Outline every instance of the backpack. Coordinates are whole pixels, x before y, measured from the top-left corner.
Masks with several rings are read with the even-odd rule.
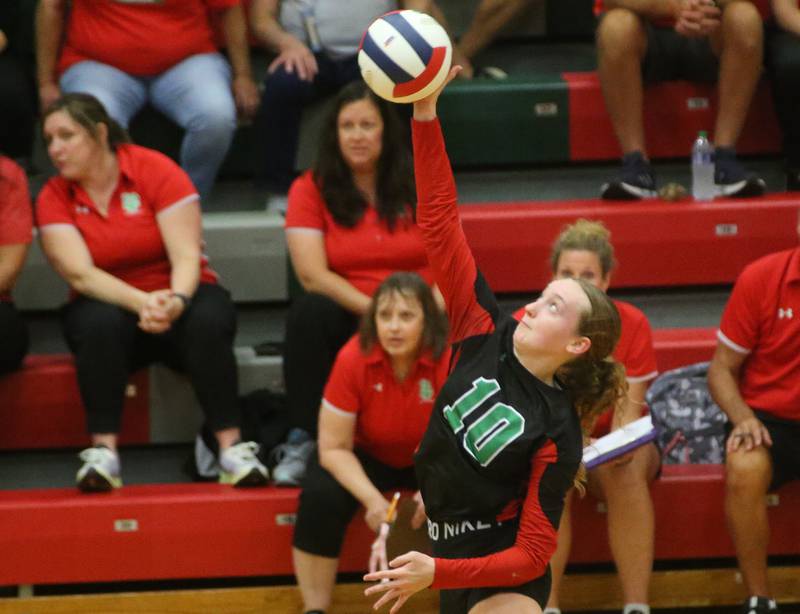
[[[702,362],[665,372],[656,379],[648,390],[646,398],[657,433],[657,441],[665,464],[720,464],[724,462],[725,433],[726,416],[711,397],[707,384],[708,362]]]

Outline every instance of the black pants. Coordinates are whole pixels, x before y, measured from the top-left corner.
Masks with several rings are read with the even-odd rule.
[[[111,304],[84,297],[79,298],[63,308],[62,323],[66,340],[76,359],[78,382],[83,402],[87,412],[89,433],[115,433],[119,431],[125,390],[129,376],[132,372],[153,362],[161,362],[186,374],[190,380],[205,415],[208,427],[213,431],[240,426],[240,418],[237,400],[237,369],[233,348],[236,326],[236,313],[228,291],[217,285],[201,283],[188,310],[164,334],[149,334],[138,328],[138,315]]]
[[[296,548],[311,554],[332,558],[338,557],[346,530],[360,504],[329,472],[320,466],[317,454],[313,454],[303,482],[296,522],[293,544]],[[371,482],[381,491],[396,489],[416,490],[416,478],[413,467],[398,469],[388,466],[357,450],[356,454]]]
[[[766,47],[767,67],[771,81],[773,97],[776,112],[783,135],[783,147],[788,169],[800,170],[800,116],[797,112],[800,108],[800,37],[781,30],[775,25],[767,27]]]
[[[29,336],[26,324],[14,306],[11,302],[0,301],[0,374],[11,372],[19,367],[29,348]]]
[[[291,426],[301,428],[314,435],[317,431],[317,420],[323,391],[337,354],[340,349],[356,331],[358,320],[356,316],[325,296],[313,293],[300,295],[292,304],[287,319],[283,368]]]
[[[34,122],[37,112],[34,83],[30,70],[23,61],[8,53],[0,54],[0,117],[4,118],[0,124],[0,151],[13,158],[28,157],[32,154]]]

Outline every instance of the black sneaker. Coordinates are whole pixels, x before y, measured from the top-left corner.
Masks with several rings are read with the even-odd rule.
[[[645,198],[655,198],[657,195],[654,172],[650,164],[638,150],[625,155],[622,159],[622,167],[620,175],[616,180],[601,186],[601,198],[608,200],[637,200]]]
[[[779,612],[777,605],[774,599],[770,599],[765,597],[755,596],[751,596],[742,604],[742,614],[766,614],[770,613],[775,614]]]
[[[736,157],[735,150],[730,147],[717,147],[715,151],[715,170],[714,179],[719,196],[744,197],[753,197],[763,195],[766,189],[766,185],[763,179],[753,174],[747,173]]]

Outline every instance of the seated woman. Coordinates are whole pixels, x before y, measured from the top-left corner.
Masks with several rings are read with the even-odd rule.
[[[219,283],[202,252],[201,219],[198,194],[185,172],[163,154],[128,143],[127,135],[93,96],[69,93],[57,101],[44,112],[43,131],[49,155],[59,174],[46,183],[37,200],[37,221],[45,254],[71,287],[72,297],[62,314],[63,333],[76,359],[78,380],[93,445],[79,455],[84,462],[77,475],[78,487],[86,491],[108,490],[121,485],[119,460],[116,447],[128,374],[156,360],[187,373],[207,420],[219,443],[220,481],[240,486],[266,483],[266,468],[256,459],[257,444],[240,441],[236,362],[233,351],[237,316],[229,294]]]
[[[450,353],[446,348],[446,318],[440,311],[428,286],[416,273],[395,273],[386,279],[378,289],[362,321],[360,333],[346,344],[338,355],[325,391],[319,418],[319,458],[312,457],[303,484],[294,537],[294,565],[306,612],[324,612],[330,605],[344,533],[359,504],[366,509],[365,520],[377,532],[390,504],[381,492],[390,489],[416,489],[412,457],[426,427],[435,397],[447,374]]]
[[[12,300],[11,291],[17,278],[23,267],[28,248],[32,238],[32,210],[27,180],[24,170],[9,158],[0,155],[0,375],[7,373],[19,367],[28,349],[29,342],[27,326],[17,311]]]
[[[306,461],[312,449],[322,391],[338,351],[356,330],[359,316],[366,312],[371,296],[380,283],[393,271],[414,271],[431,281],[424,249],[415,221],[415,188],[406,136],[391,106],[377,97],[360,81],[342,88],[323,127],[315,167],[295,181],[290,190],[286,222],[286,238],[292,265],[306,293],[294,300],[288,316],[285,342],[284,373],[288,402],[295,431],[291,433],[281,463],[274,469],[273,476],[278,485],[297,485],[302,477]]]
[[[632,452],[588,472],[588,489],[607,504],[609,538],[612,554],[618,570],[625,600],[625,614],[649,612],[648,593],[653,558],[654,514],[648,486],[660,469],[660,457],[655,443],[650,443]],[[600,437],[639,418],[646,412],[645,395],[650,383],[658,374],[650,324],[645,315],[631,304],[614,300],[621,319],[621,336],[613,354],[614,358],[625,367],[628,391],[618,404],[600,416],[592,433],[592,437]],[[553,279],[582,278],[605,292],[609,286],[615,261],[609,231],[602,223],[582,219],[564,229],[553,245],[550,260]],[[548,604],[549,612],[558,612],[559,588],[571,547],[570,497],[567,497],[559,529],[558,547],[552,559],[552,589]],[[520,320],[524,314],[524,308],[514,314]]]

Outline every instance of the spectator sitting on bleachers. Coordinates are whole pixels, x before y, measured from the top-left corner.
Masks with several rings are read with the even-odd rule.
[[[305,106],[336,92],[345,85],[360,78],[356,55],[364,32],[371,22],[384,13],[402,8],[429,12],[432,0],[349,0],[308,0],[304,2],[273,0],[253,0],[250,9],[251,31],[260,45],[278,54],[269,66],[264,82],[264,89],[257,120],[258,139],[261,155],[255,172],[257,181],[270,191],[269,209],[285,212],[287,191],[295,177],[295,160],[302,114]]]
[[[325,612],[330,606],[338,565],[338,557],[345,532],[359,504],[365,508],[365,521],[376,532],[387,515],[389,503],[382,493],[391,489],[417,490],[412,458],[428,423],[434,399],[447,376],[450,352],[447,346],[447,322],[426,282],[415,273],[395,273],[386,279],[377,290],[362,321],[360,333],[349,341],[338,354],[325,390],[319,417],[319,456],[313,456],[303,483],[294,535],[293,561],[305,613]],[[425,520],[419,506],[414,519],[415,529]]]
[[[763,180],[746,172],[736,158],[735,147],[762,70],[763,42],[763,23],[756,6],[747,0],[679,0],[652,0],[648,2],[629,0],[596,0],[595,12],[601,16],[597,30],[598,70],[608,112],[623,153],[621,174],[617,179],[602,186],[600,195],[607,199],[637,199],[657,196],[655,176],[646,152],[643,119],[643,84],[679,79],[707,82],[718,81],[719,108],[714,131],[715,151],[715,183],[719,194],[729,196],[754,196],[762,194],[766,188]],[[688,153],[692,143],[686,143]]]
[[[0,115],[3,119],[0,125],[0,141],[3,145],[5,154],[13,158],[30,158],[32,152],[34,123],[36,115],[35,88],[33,74],[32,55],[25,48],[26,39],[30,36],[23,19],[23,12],[20,7],[20,2],[0,2]]]
[[[253,114],[258,104],[258,90],[251,74],[245,20],[240,0],[184,0],[180,2],[121,2],[114,0],[99,0],[92,2],[72,2],[68,17],[66,0],[41,0],[37,12],[37,52],[40,101],[44,110],[64,91],[88,93],[98,98],[113,118],[124,127],[149,102],[185,130],[180,156],[181,164],[202,196],[208,196],[236,129],[236,106],[245,114]],[[208,11],[220,11],[231,64],[217,51],[209,21]]]
[[[800,104],[800,8],[795,0],[771,0],[775,20],[767,26],[766,60],[772,87],[774,105],[782,132],[788,190],[800,191],[800,118],[796,115]]]
[[[660,459],[656,445],[650,443],[614,461],[601,465],[588,473],[588,490],[607,504],[609,541],[622,586],[626,614],[649,614],[648,594],[654,547],[654,512],[648,486],[658,474]],[[651,328],[646,316],[631,304],[614,300],[621,318],[621,336],[612,356],[625,367],[628,391],[620,404],[600,416],[592,432],[592,437],[600,437],[641,417],[645,411],[645,394],[657,371]],[[551,252],[550,263],[553,279],[582,278],[605,292],[608,288],[615,262],[609,231],[602,223],[582,219],[564,229],[555,242]],[[571,492],[567,497],[558,532],[558,547],[551,561],[552,585],[548,606],[550,614],[559,611],[559,589],[571,546]],[[514,314],[518,320],[524,315],[524,308]]]
[[[708,382],[712,397],[729,418],[729,435],[726,445],[726,484],[725,513],[748,597],[741,610],[750,614],[765,614],[778,611],[768,582],[767,551],[770,536],[766,495],[788,481],[800,479],[800,247],[766,256],[748,265],[739,276],[723,314],[718,332],[718,344],[708,372]]]
[[[421,237],[415,222],[415,192],[410,153],[401,124],[391,105],[375,96],[363,82],[353,82],[340,91],[322,129],[315,167],[296,180],[291,187],[285,225],[287,244],[291,262],[305,293],[293,299],[287,319],[283,368],[292,430],[283,459],[272,474],[279,485],[297,485],[302,477],[311,442],[315,435],[321,394],[338,351],[355,332],[359,317],[368,310],[371,295],[387,276],[396,271],[419,271],[430,283],[431,277]]]
[[[22,270],[29,245],[32,239],[32,211],[27,179],[24,170],[9,158],[0,155],[0,375],[18,368],[27,352],[29,343],[27,326],[13,304],[11,293],[17,277]]]
[[[242,486],[266,483],[266,469],[256,458],[257,444],[240,441],[236,362],[233,351],[237,315],[229,294],[219,283],[202,252],[201,219],[198,194],[185,172],[164,154],[128,143],[127,135],[95,98],[84,94],[68,94],[56,101],[43,115],[43,131],[50,158],[60,175],[49,180],[38,196],[36,214],[44,253],[72,288],[71,300],[62,312],[63,333],[76,359],[77,376],[93,446],[80,453],[84,463],[77,475],[78,488],[85,491],[107,490],[121,485],[119,457],[116,448],[127,381],[131,372],[157,360],[186,373],[219,445],[220,481]]]

